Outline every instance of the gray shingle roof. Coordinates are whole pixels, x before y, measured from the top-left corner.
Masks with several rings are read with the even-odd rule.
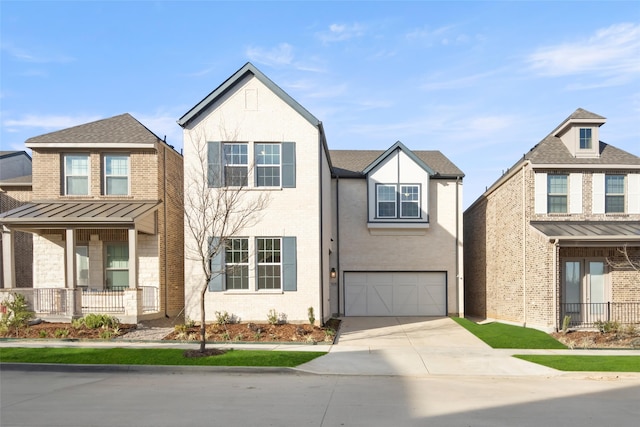
[[[26,142],[27,145],[31,143],[61,143],[65,144],[88,143],[100,144],[111,143],[155,143],[160,141],[160,138],[148,129],[137,120],[129,114],[126,113],[121,115],[84,124],[30,138]]]
[[[640,165],[640,157],[637,156],[600,141],[600,157],[596,158],[580,158],[572,156],[570,152],[559,138],[551,135],[549,135],[533,148],[525,155],[525,159],[530,160],[533,165],[554,164],[566,164],[577,165],[581,164],[588,165]]]
[[[333,166],[333,173],[337,176],[343,178],[364,178],[362,171],[386,151],[382,150],[330,150],[331,161]],[[464,173],[439,151],[433,150],[429,151],[411,151],[436,173],[443,177],[463,177]]]

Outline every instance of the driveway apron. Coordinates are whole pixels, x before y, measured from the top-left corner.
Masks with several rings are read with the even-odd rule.
[[[513,358],[510,354],[492,349],[450,318],[412,317],[347,317],[342,319],[340,331],[336,342],[326,355],[300,366],[300,370],[322,374],[420,376],[437,375],[483,375],[498,376],[541,375],[557,375],[558,371]]]

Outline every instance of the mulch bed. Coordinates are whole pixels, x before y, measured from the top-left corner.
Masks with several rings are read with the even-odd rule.
[[[32,339],[45,338],[49,339],[53,338],[64,339],[103,339],[105,330],[101,328],[91,329],[83,325],[77,328],[73,327],[70,323],[58,323],[43,322],[26,327],[17,329],[11,328],[4,334],[0,335],[3,338],[11,338]],[[111,338],[113,338],[124,335],[128,332],[136,329],[136,324],[120,324],[117,331],[112,331]]]
[[[640,333],[629,334],[612,332],[604,333],[597,331],[585,331],[571,330],[565,333],[559,332],[550,334],[556,339],[564,344],[568,347],[574,349],[640,349]]]

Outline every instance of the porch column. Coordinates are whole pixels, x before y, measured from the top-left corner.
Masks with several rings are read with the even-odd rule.
[[[128,229],[128,238],[129,260],[128,264],[129,274],[129,288],[137,288],[138,283],[137,276],[138,278],[137,271],[137,231],[134,226],[134,228]]]
[[[66,288],[70,289],[74,289],[76,284],[75,251],[75,229],[65,229],[65,284]]]
[[[2,258],[3,288],[15,288],[15,255],[13,246],[14,232],[5,226],[2,226]]]

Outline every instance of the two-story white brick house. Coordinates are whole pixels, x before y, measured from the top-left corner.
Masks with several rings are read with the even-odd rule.
[[[2,229],[3,285],[0,298],[19,291],[27,296],[36,314],[46,319],[69,319],[91,312],[112,314],[124,322],[134,323],[141,319],[180,314],[184,305],[182,279],[183,238],[182,233],[182,156],[129,114],[117,116],[30,138],[25,145],[33,151],[32,200],[0,215]],[[14,240],[19,231],[33,235],[32,289],[20,289],[15,273],[16,259]]]
[[[640,259],[640,158],[600,141],[600,129],[606,118],[579,108],[524,156],[464,212],[466,313],[551,330],[560,328],[565,317],[570,316],[572,326],[592,326],[599,321],[618,321],[622,323],[638,323],[640,319],[640,273],[631,265]]]
[[[201,183],[206,179],[210,194],[242,188],[245,203],[250,205],[261,195],[268,194],[268,203],[252,223],[228,238],[224,250],[213,257],[211,271],[227,272],[214,275],[205,294],[205,311],[210,322],[216,312],[226,312],[244,321],[265,321],[270,310],[282,313],[292,322],[307,322],[310,307],[320,322],[336,314],[359,316],[437,315],[460,314],[463,306],[460,272],[462,268],[462,172],[438,152],[413,152],[399,142],[386,151],[329,151],[322,123],[249,62],[178,120],[184,130],[185,200],[198,195],[201,187],[189,179],[190,172],[200,168]],[[200,319],[200,291],[206,277],[199,259],[189,257],[188,248],[198,246],[185,220],[185,293],[186,317]]]

